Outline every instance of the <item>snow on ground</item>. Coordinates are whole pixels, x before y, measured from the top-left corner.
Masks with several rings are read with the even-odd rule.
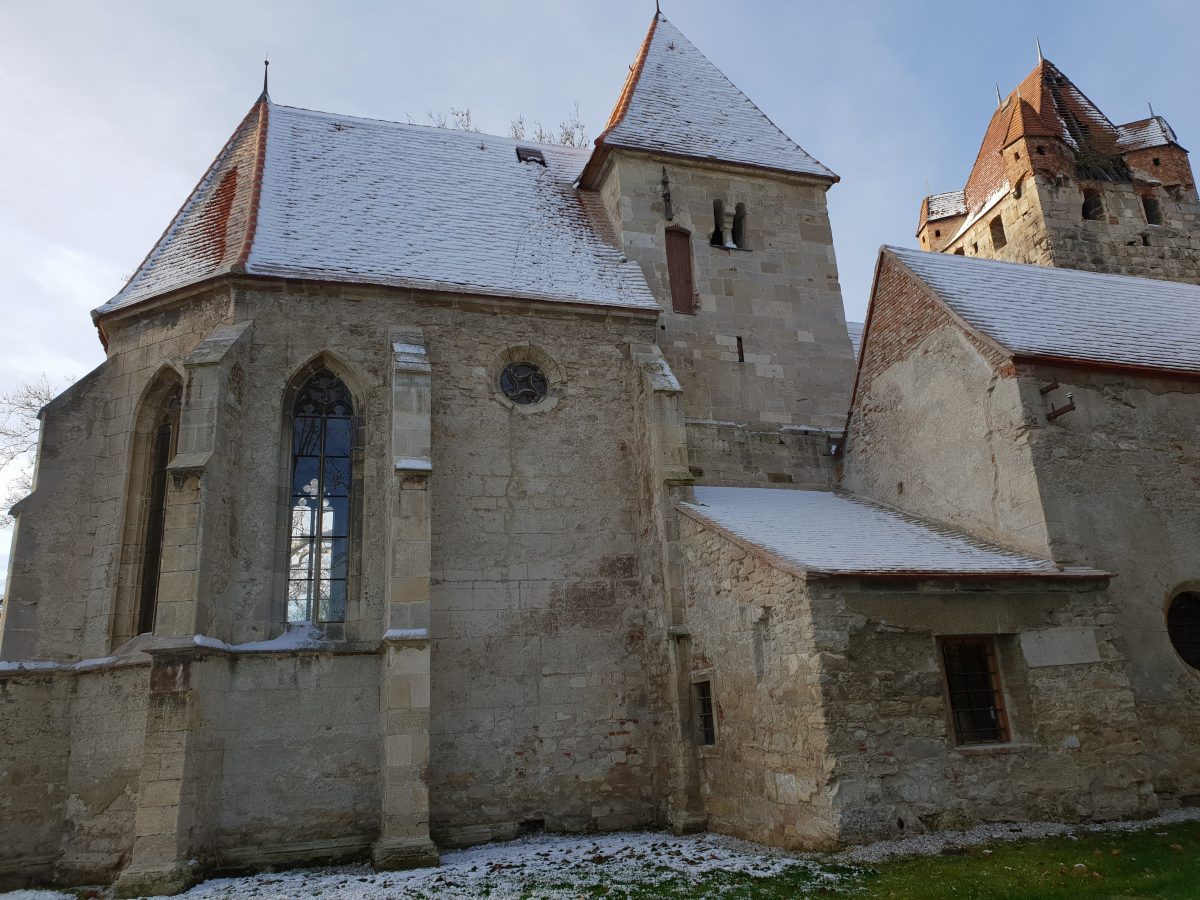
[[[603,886],[615,890],[660,887],[683,896],[707,878],[721,873],[766,878],[791,870],[800,884],[853,891],[858,867],[899,856],[925,855],[1002,840],[1031,840],[1083,832],[1144,830],[1182,821],[1200,820],[1200,809],[1173,810],[1151,819],[1094,825],[1047,823],[981,825],[964,832],[943,832],[872,844],[831,855],[793,854],[720,835],[708,834],[680,837],[658,832],[628,832],[586,836],[540,835],[444,853],[441,867],[378,873],[365,864],[296,870],[206,881],[181,896],[187,900],[298,900],[319,897],[323,900],[396,900],[400,898],[492,898],[577,898],[587,889]],[[50,891],[19,891],[0,895],[0,900],[73,900],[74,895]],[[704,896],[720,896],[722,886],[709,884]]]

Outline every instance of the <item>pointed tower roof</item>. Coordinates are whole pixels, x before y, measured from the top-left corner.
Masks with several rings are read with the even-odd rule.
[[[663,15],[657,13],[637,56],[623,90],[581,178],[582,187],[593,188],[607,154],[611,148],[625,148],[687,158],[717,161],[776,171],[807,175],[837,181],[839,177],[811,156],[785,134]]]

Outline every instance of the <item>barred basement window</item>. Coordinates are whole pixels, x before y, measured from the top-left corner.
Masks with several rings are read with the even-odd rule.
[[[940,639],[956,742],[960,745],[1006,742],[1010,737],[993,641],[988,637],[947,637]]]
[[[346,385],[332,373],[324,369],[311,376],[300,391],[292,411],[292,465],[288,567],[287,618],[289,622],[338,623],[345,621],[352,509],[354,412],[352,398]]]
[[[999,250],[1005,247],[1007,243],[1005,232],[1002,220],[1000,216],[996,216],[991,220],[990,227],[991,238],[994,250]]]
[[[1082,216],[1084,220],[1091,221],[1102,221],[1105,217],[1105,210],[1101,192],[1089,189],[1084,191],[1084,197],[1082,209]]]
[[[709,680],[693,682],[693,700],[697,743],[710,746],[715,744],[715,723],[711,685]]]
[[[1167,612],[1167,625],[1168,635],[1174,648],[1184,662],[1193,668],[1200,670],[1200,592],[1182,592],[1172,599]]]

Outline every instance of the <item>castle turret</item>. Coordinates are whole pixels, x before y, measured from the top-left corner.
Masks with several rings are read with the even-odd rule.
[[[964,191],[932,195],[922,201],[917,236],[923,249],[1022,262],[1200,283],[1200,202],[1188,156],[1169,124],[1160,115],[1117,126],[1051,62],[1043,60],[994,111]]]

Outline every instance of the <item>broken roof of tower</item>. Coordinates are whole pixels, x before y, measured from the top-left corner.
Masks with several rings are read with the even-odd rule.
[[[1013,357],[1063,361],[1075,364],[1200,374],[1200,285],[1013,263],[884,246],[880,253],[892,256],[916,276],[968,327]]]
[[[1011,551],[944,525],[937,524],[856,496],[836,492],[761,488],[695,487],[695,502],[680,502],[680,508],[743,546],[750,546],[770,559],[778,568],[803,571],[807,575],[883,575],[1105,578],[1107,574],[1091,568],[1059,566],[1054,562]]]
[[[1081,168],[1091,177],[1127,178],[1122,153],[1179,143],[1170,125],[1159,115],[1117,127],[1055,64],[1042,59],[1018,86],[998,105],[989,123],[963,193],[964,212],[977,213],[999,191],[1008,187],[1006,165],[1001,152],[1017,139],[1035,137],[1059,140],[1075,154]],[[929,196],[927,215],[923,204],[921,223],[934,219],[935,200],[950,196],[951,192]]]
[[[367,284],[651,311],[659,309],[636,263],[625,260],[595,195],[577,191],[573,184],[587,158],[587,150],[544,145],[462,131],[334,115],[273,104],[265,95],[254,106],[125,288],[92,314],[98,317],[165,293],[228,274]],[[518,147],[534,150],[527,162],[518,158]]]
[[[643,151],[668,156],[728,163],[837,181],[838,177],[799,146],[779,128],[665,17],[658,13],[653,20],[616,105],[581,178],[583,187],[594,187],[608,150],[615,148]]]

